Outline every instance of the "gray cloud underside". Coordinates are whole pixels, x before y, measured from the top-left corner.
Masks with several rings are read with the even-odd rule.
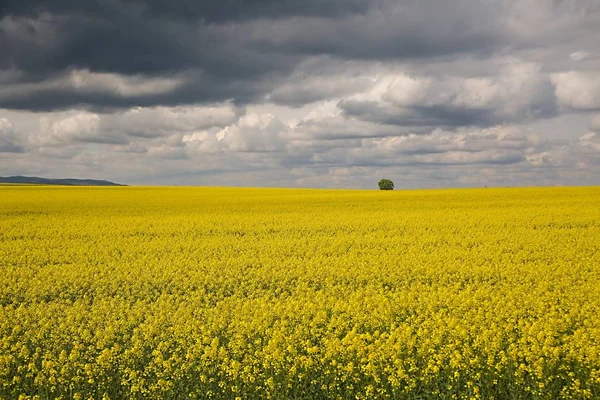
[[[318,16],[333,17],[365,12],[372,8],[377,8],[381,3],[358,0],[242,0],[222,0],[218,2],[207,2],[192,0],[180,0],[168,3],[160,0],[147,0],[143,1],[129,0],[121,1],[89,0],[84,2],[73,0],[54,0],[50,2],[43,0],[24,1],[16,0],[5,0],[0,11],[0,15],[14,15],[25,16],[38,14],[43,12],[64,13],[87,13],[110,16],[116,13],[122,13],[124,8],[134,11],[146,17],[158,17],[182,20],[201,20],[211,23],[221,23],[229,21],[239,21],[260,18],[269,18],[299,16]]]
[[[182,0],[167,3],[155,1],[24,1],[2,2],[0,28],[0,69],[16,72],[12,79],[25,83],[49,81],[74,69],[149,78],[168,75],[186,81],[186,85],[150,95],[114,93],[79,93],[76,87],[31,90],[24,93],[10,92],[0,94],[0,107],[7,108],[46,110],[85,106],[100,108],[198,103],[231,100],[240,104],[255,101],[276,90],[272,99],[290,103],[313,102],[317,97],[298,92],[298,99],[291,94],[277,93],[277,86],[289,78],[302,62],[313,57],[325,56],[348,60],[390,60],[412,62],[431,58],[455,57],[466,54],[482,58],[507,49],[532,48],[543,45],[554,28],[578,32],[580,36],[589,35],[600,20],[594,3],[574,0],[557,3],[546,1],[534,2],[510,0],[500,1],[462,1],[447,3],[433,0],[396,2],[392,1],[251,1],[201,2]],[[547,18],[543,27],[530,26],[541,16]]]
[[[368,187],[383,174],[400,182],[400,187],[596,183],[600,165],[600,2],[593,0],[460,0],[448,3],[437,0],[227,0],[216,2],[181,0],[166,2],[155,0],[23,1],[7,0],[0,3],[0,174],[49,174],[58,177],[79,170],[82,176],[136,183],[169,183],[297,186]]]

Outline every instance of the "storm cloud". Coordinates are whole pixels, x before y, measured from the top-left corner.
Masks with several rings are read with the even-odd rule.
[[[73,175],[118,180],[128,183],[203,184],[370,187],[380,174],[397,179],[406,187],[543,184],[597,184],[599,162],[600,62],[600,3],[594,0],[461,0],[453,2],[434,0],[268,0],[208,2],[185,0],[166,2],[151,0],[6,0],[0,6],[0,175],[19,174]]]

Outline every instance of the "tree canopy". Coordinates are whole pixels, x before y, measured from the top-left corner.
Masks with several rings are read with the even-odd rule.
[[[380,190],[393,190],[394,188],[394,184],[391,180],[387,179],[381,179],[378,184]]]

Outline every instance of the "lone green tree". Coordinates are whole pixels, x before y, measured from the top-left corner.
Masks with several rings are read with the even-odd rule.
[[[393,190],[394,188],[394,184],[391,180],[385,179],[381,179],[378,184],[380,190]]]

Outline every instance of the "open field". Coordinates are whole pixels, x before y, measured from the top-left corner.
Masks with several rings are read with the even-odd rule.
[[[321,190],[123,187],[119,188],[20,187],[4,186],[0,188],[0,398],[81,399],[164,398],[383,399],[600,399],[600,188],[556,188],[396,191],[392,192]]]

